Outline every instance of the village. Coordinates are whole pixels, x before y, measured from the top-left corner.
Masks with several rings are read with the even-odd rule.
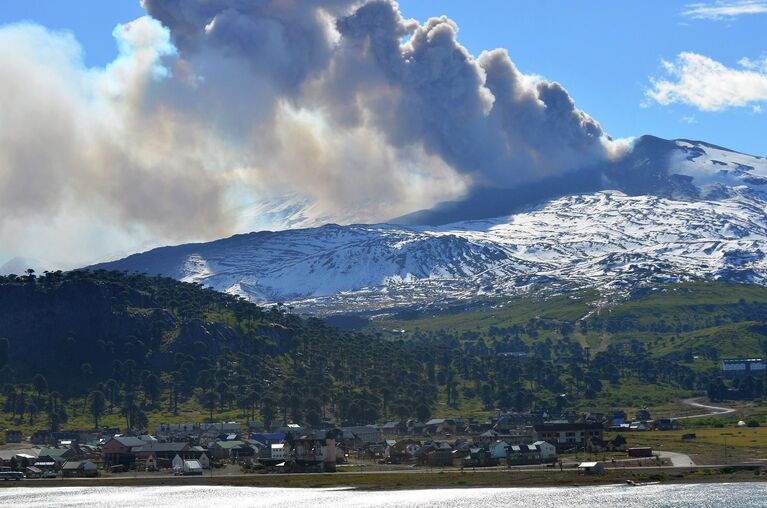
[[[30,479],[118,477],[122,475],[169,475],[317,473],[339,471],[362,467],[375,468],[488,468],[533,466],[580,471],[584,474],[601,474],[606,463],[631,462],[633,466],[660,466],[664,462],[647,447],[630,447],[625,434],[650,430],[671,430],[677,427],[675,419],[652,420],[648,410],[638,410],[632,419],[623,411],[618,410],[608,414],[567,414],[553,418],[545,413],[509,413],[481,422],[475,419],[437,418],[426,421],[390,421],[377,425],[345,425],[314,429],[295,423],[268,429],[258,422],[160,424],[150,433],[121,433],[119,429],[103,429],[99,432],[74,430],[55,432],[42,429],[23,437],[19,431],[6,430],[5,444],[0,451],[0,478],[8,480]],[[612,439],[605,439],[605,432],[611,432]]]

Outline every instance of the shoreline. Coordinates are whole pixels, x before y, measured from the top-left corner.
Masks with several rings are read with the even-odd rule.
[[[218,486],[272,488],[344,488],[361,491],[416,490],[454,488],[533,488],[556,487],[581,487],[607,485],[626,485],[627,479],[637,483],[668,484],[711,483],[767,483],[767,475],[758,475],[751,471],[728,472],[709,470],[639,472],[627,470],[608,470],[604,475],[586,476],[574,471],[557,473],[540,472],[479,471],[475,472],[442,471],[438,472],[366,473],[334,473],[266,475],[258,474],[223,476],[202,476],[112,477],[57,479],[38,479],[0,482],[0,488],[19,488],[105,487]]]

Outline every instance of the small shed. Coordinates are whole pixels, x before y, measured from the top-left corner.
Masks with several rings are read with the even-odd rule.
[[[184,460],[182,472],[183,475],[203,475],[203,470],[202,466],[198,460]]]
[[[155,472],[159,470],[158,465],[156,457],[154,455],[147,457],[145,464],[145,471],[150,472]]]
[[[604,474],[604,467],[603,463],[599,462],[584,462],[579,464],[578,468],[581,473],[587,475],[599,475]]]
[[[21,443],[22,439],[22,432],[19,430],[6,430],[5,435],[5,443]]]
[[[84,461],[67,461],[62,467],[62,477],[94,477],[98,475],[98,467],[92,462],[88,460]]]
[[[29,478],[41,478],[43,473],[42,469],[32,466],[30,466],[26,468],[26,477]]]
[[[634,458],[652,457],[653,455],[651,447],[633,447],[628,449],[628,456]]]

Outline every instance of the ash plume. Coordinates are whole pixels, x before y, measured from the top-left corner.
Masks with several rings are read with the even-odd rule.
[[[0,26],[0,93],[16,100],[0,112],[0,233],[4,250],[36,258],[52,239],[65,245],[62,263],[82,261],[95,244],[106,241],[130,250],[145,244],[209,239],[247,228],[242,212],[249,202],[269,196],[298,193],[310,198],[316,215],[360,222],[379,221],[459,197],[476,185],[504,188],[581,168],[620,155],[623,144],[611,141],[597,122],[579,109],[562,85],[520,73],[504,49],[473,55],[458,42],[458,25],[443,15],[422,23],[404,18],[392,0],[142,0],[148,15],[114,29],[121,54],[105,68],[86,68],[81,49],[72,36],[33,25]],[[29,228],[38,228],[39,237],[18,235]]]

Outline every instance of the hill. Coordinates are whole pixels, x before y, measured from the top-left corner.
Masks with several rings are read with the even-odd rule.
[[[377,318],[365,330],[341,331],[316,318],[302,319],[281,305],[265,309],[233,296],[167,278],[99,271],[0,277],[0,378],[3,404],[0,425],[20,427],[88,427],[97,423],[142,429],[161,422],[232,418],[272,422],[295,421],[318,425],[326,418],[337,423],[369,423],[390,418],[426,418],[436,415],[484,416],[498,409],[522,411],[541,409],[557,412],[572,409],[608,410],[613,406],[636,407],[661,403],[707,389],[719,380],[715,360],[724,354],[758,355],[767,345],[767,289],[760,286],[702,282],[671,286],[610,307],[601,306],[597,293],[584,291],[576,296],[475,301],[431,311],[415,310]],[[763,397],[763,385],[751,396]]]

